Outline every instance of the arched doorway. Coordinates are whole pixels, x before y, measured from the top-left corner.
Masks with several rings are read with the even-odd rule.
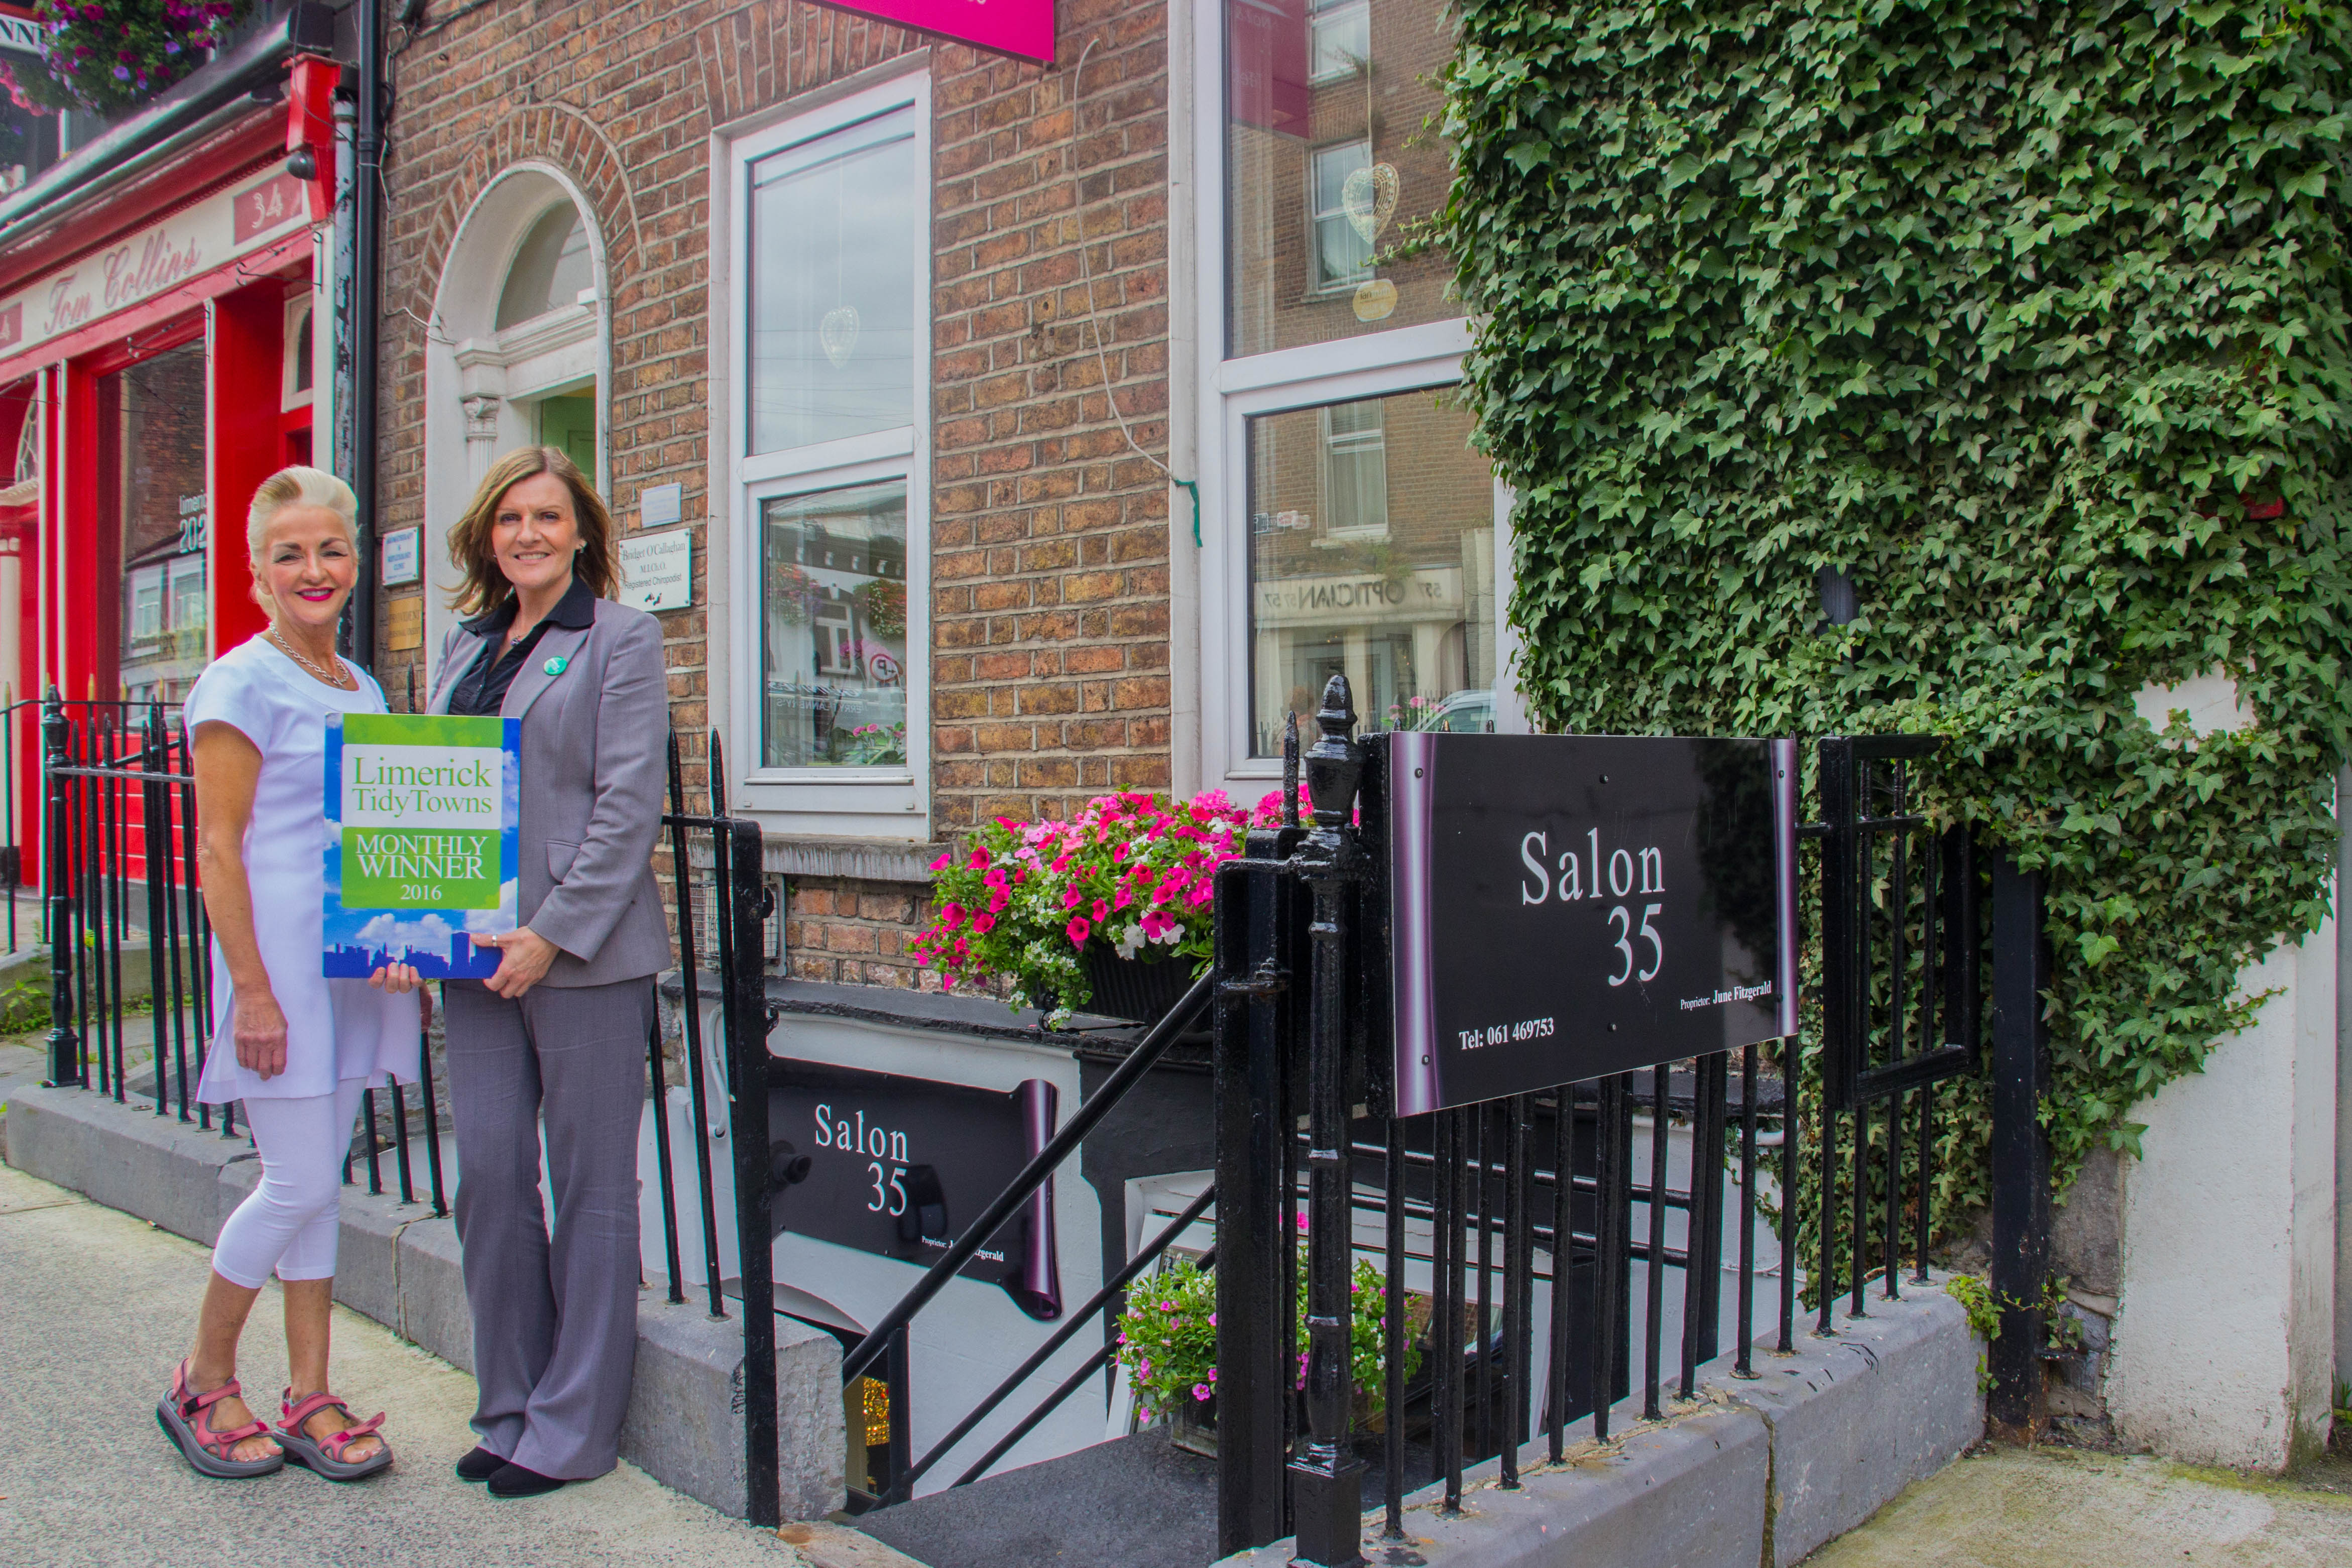
[[[519,445],[537,443],[563,448],[603,489],[606,485],[605,399],[609,364],[609,292],[604,247],[587,203],[568,176],[544,164],[513,166],[490,183],[467,214],[442,271],[428,341],[425,553],[427,570],[425,654],[432,659],[454,617],[446,601],[457,580],[447,560],[446,538],[496,455]]]

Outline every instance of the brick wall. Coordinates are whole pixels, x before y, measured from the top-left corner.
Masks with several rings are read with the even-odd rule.
[[[1156,0],[1063,0],[1057,68],[1024,64],[799,0],[739,5],[512,0],[416,37],[398,52],[389,140],[380,526],[388,531],[422,520],[425,343],[442,270],[467,209],[495,175],[521,159],[557,164],[585,190],[608,256],[613,354],[608,414],[613,512],[633,521],[644,486],[679,482],[688,519],[727,506],[706,496],[710,364],[709,267],[710,131],[929,45],[933,91],[932,621],[935,838],[996,816],[1046,816],[1111,786],[1164,787],[1170,777],[1166,484],[1113,421],[1101,367],[1139,444],[1163,458],[1168,393],[1166,11]],[[794,883],[788,915],[794,970],[809,977],[904,985],[903,934],[919,912],[916,886],[810,880]],[[696,737],[710,721],[708,629],[699,579],[694,608],[665,616],[673,722]],[[1085,243],[1102,337],[1099,359],[1079,257]],[[412,654],[390,654],[378,673],[398,691]],[[1071,68],[1089,45],[1081,100],[1074,102]],[[728,737],[734,756],[755,755],[752,737]]]
[[[911,926],[919,915],[923,889],[907,884],[844,879],[803,878],[793,881],[784,934],[789,971],[796,978],[939,990],[937,975],[917,970],[907,949]]]

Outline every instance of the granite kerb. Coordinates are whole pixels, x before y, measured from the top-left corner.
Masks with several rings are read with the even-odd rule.
[[[1867,1518],[1911,1482],[1943,1469],[1982,1437],[1984,1408],[1976,1376],[1980,1348],[1959,1305],[1932,1282],[1890,1302],[1873,1295],[1866,1317],[1849,1319],[1841,1305],[1828,1338],[1800,1331],[1788,1355],[1771,1350],[1775,1335],[1759,1336],[1752,1379],[1736,1377],[1728,1356],[1702,1367],[1694,1399],[1664,1401],[1662,1420],[1642,1421],[1638,1393],[1612,1409],[1611,1440],[1596,1442],[1589,1416],[1567,1428],[1561,1462],[1549,1462],[1542,1439],[1522,1450],[1521,1486],[1503,1489],[1498,1461],[1489,1460],[1465,1472],[1462,1511],[1445,1515],[1442,1485],[1425,1488],[1406,1499],[1403,1541],[1382,1539],[1383,1514],[1365,1513],[1363,1548],[1370,1563],[1459,1568],[1747,1568],[1789,1565]],[[1225,1558],[1221,1568],[1280,1568],[1291,1560],[1288,1540]]]

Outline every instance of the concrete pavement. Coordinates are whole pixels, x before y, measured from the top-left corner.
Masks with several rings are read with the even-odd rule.
[[[543,1568],[547,1565],[660,1564],[802,1568],[804,1559],[773,1533],[748,1528],[657,1484],[632,1467],[541,1499],[503,1503],[454,1479],[449,1466],[471,1446],[472,1379],[341,1306],[335,1310],[335,1378],[362,1416],[383,1408],[399,1462],[387,1475],[340,1487],[293,1468],[253,1482],[222,1482],[196,1478],[162,1437],[152,1413],[189,1333],[209,1265],[205,1249],[58,1187],[0,1166],[0,1563],[247,1568],[255,1563],[367,1560],[404,1568]],[[274,1284],[256,1308],[240,1375],[257,1406],[274,1405],[285,1371],[278,1301]]]
[[[2337,1458],[2283,1480],[2192,1468],[2151,1457],[2126,1457],[2046,1447],[2035,1449],[1997,1448],[1976,1454],[1909,1488],[1866,1523],[1806,1559],[1806,1568],[2340,1568],[2352,1562],[2352,1465]]]

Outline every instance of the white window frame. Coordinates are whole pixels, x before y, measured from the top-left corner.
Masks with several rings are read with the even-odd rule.
[[[713,140],[713,168],[726,190],[725,223],[712,225],[711,287],[725,293],[727,395],[711,400],[715,467],[724,464],[727,516],[715,523],[742,603],[713,617],[713,637],[725,637],[726,692],[713,705],[728,717],[730,800],[770,831],[788,836],[929,841],[931,789],[930,539],[931,226],[928,206],[917,224],[912,311],[911,425],[755,455],[750,453],[750,246],[752,166],[773,154],[901,110],[909,114],[918,169],[929,170],[933,138],[929,72],[919,68],[751,126],[723,129]],[[894,480],[904,481],[907,494],[907,762],[898,766],[773,768],[763,764],[763,650],[761,507],[771,500]]]
[[[1197,780],[1201,788],[1223,788],[1245,803],[1280,782],[1280,759],[1250,756],[1251,663],[1247,421],[1251,416],[1456,384],[1471,341],[1467,320],[1458,318],[1237,358],[1227,358],[1225,0],[1212,0],[1192,9],[1192,166],[1201,172],[1193,210],[1193,294],[1197,300],[1199,468],[1204,515],[1197,576],[1200,625]],[[1528,733],[1531,728],[1517,680],[1521,645],[1506,612],[1514,580],[1510,491],[1498,479],[1494,486],[1496,617],[1494,721],[1496,733]]]
[[[1385,416],[1366,441],[1366,432],[1339,432],[1334,429],[1330,412],[1342,404],[1326,403],[1318,405],[1318,480],[1322,515],[1314,537],[1328,545],[1386,540],[1391,535],[1385,495],[1377,524],[1341,524],[1337,521],[1336,471],[1339,458],[1363,450],[1379,449],[1384,486],[1387,468]]]
[[[306,286],[289,294],[285,302],[281,357],[281,413],[315,404],[317,391],[316,372],[318,329],[324,324],[315,314],[314,291]],[[307,318],[314,328],[310,362],[305,365],[298,353],[301,328]],[[310,372],[313,383],[309,387],[297,386],[301,374]]]
[[[1310,273],[1307,292],[1310,298],[1324,298],[1349,294],[1375,274],[1371,260],[1378,248],[1368,241],[1365,246],[1366,263],[1360,267],[1326,280],[1325,276],[1324,226],[1327,222],[1347,223],[1344,206],[1327,212],[1320,204],[1321,176],[1320,164],[1324,158],[1345,150],[1360,150],[1366,169],[1372,163],[1370,138],[1355,138],[1308,147],[1306,180],[1307,238],[1307,257]]]
[[[1318,62],[1322,31],[1361,21],[1369,47],[1369,0],[1334,0],[1334,4],[1310,3],[1307,16],[1310,87],[1322,87],[1354,77],[1353,66],[1339,65],[1324,68]]]

